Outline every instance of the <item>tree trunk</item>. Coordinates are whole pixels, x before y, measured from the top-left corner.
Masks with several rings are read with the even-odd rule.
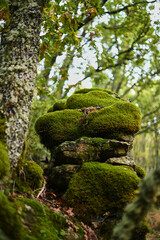
[[[0,79],[0,113],[1,117],[5,118],[5,126],[6,124],[5,137],[8,147],[8,153],[11,163],[12,171],[15,167],[23,147],[24,140],[28,127],[29,117],[32,101],[37,68],[40,32],[42,10],[46,0],[10,0],[9,2],[10,18],[9,23],[5,25],[2,34],[0,50],[0,62],[1,66]]]

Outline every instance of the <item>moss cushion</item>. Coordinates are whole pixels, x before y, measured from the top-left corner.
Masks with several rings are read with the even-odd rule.
[[[48,113],[39,117],[37,121],[36,122],[35,128],[37,132],[40,136],[41,141],[47,148],[51,148],[55,145],[58,145],[63,142],[67,140],[74,140],[80,137],[81,133],[81,126],[79,122],[80,119],[83,115],[83,113],[78,111],[79,110],[62,110],[64,111],[59,111]]]
[[[107,211],[111,212],[118,211],[122,211],[126,204],[130,201],[135,197],[135,191],[140,180],[139,178],[131,168],[126,166],[114,166],[109,164],[103,163],[94,162],[83,163],[81,170],[73,176],[71,180],[67,191],[64,197],[66,201],[69,206],[73,207],[74,211],[78,216],[81,219],[87,223],[103,214]]]

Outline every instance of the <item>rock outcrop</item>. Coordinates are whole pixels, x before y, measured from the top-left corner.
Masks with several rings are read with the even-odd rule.
[[[109,90],[97,89],[83,89],[76,92],[66,100],[55,103],[48,111],[48,113],[40,117],[36,123],[35,128],[40,137],[41,142],[51,151],[52,161],[52,168],[49,169],[49,174],[48,178],[50,187],[62,194],[64,199],[68,205],[72,207],[74,212],[78,218],[88,224],[92,224],[93,222],[103,220],[104,227],[110,216],[115,219],[115,223],[119,219],[127,203],[131,201],[136,195],[137,186],[141,179],[144,175],[144,171],[139,167],[135,165],[134,160],[129,157],[128,154],[132,146],[134,135],[140,128],[141,114],[139,108],[131,103],[119,98],[116,94]],[[140,229],[141,240],[146,238]],[[106,218],[106,211],[108,214]]]

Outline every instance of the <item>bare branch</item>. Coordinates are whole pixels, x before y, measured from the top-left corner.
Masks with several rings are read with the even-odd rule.
[[[159,105],[156,109],[150,112],[143,115],[142,120],[147,117],[157,112],[160,108],[160,107]]]
[[[117,10],[104,12],[111,15],[113,14],[116,14],[122,11],[127,10],[128,10],[129,7],[131,7],[135,6],[139,4],[147,4],[156,2],[156,0],[150,2],[148,1],[142,1],[136,2],[132,4],[127,5],[122,8],[121,8]]]
[[[151,127],[157,126],[160,122],[160,120],[159,120],[156,122],[152,123],[148,126],[136,133],[135,136],[136,136],[143,133],[148,131],[149,130],[153,128]]]

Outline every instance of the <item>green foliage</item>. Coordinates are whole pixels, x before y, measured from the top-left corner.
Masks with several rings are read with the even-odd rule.
[[[133,170],[125,166],[114,166],[109,164],[103,163],[93,163],[84,163],[80,171],[74,175],[69,184],[69,187],[65,195],[65,199],[68,204],[74,208],[74,212],[78,215],[78,217],[86,222],[88,222],[99,216],[103,214],[107,211],[112,212],[120,210],[121,212],[124,207],[135,195],[135,191],[140,180],[135,174]]]
[[[159,37],[159,26],[156,21],[151,20],[151,14],[155,6],[146,2],[135,2],[131,3],[127,1],[104,1],[102,5],[100,1],[86,1],[76,2],[72,0],[67,2],[51,2],[45,10],[43,17],[44,32],[41,41],[41,49],[40,60],[45,59],[44,67],[39,76],[39,84],[42,88],[42,92],[46,92],[48,86],[50,86],[50,92],[59,98],[66,95],[71,88],[81,85],[82,81],[91,76],[96,86],[100,86],[107,87],[117,92],[124,93],[132,87],[136,92],[136,87],[141,91],[149,84],[156,82],[152,76],[154,70],[157,76],[156,69],[158,69],[159,50],[157,46]],[[71,84],[65,89],[69,76],[70,71],[77,60],[80,62],[76,72],[83,65],[83,71],[84,77],[73,80]],[[86,60],[85,52],[87,49],[94,59],[94,64],[88,57]],[[63,57],[60,64],[58,58],[61,54]],[[148,58],[150,62],[148,69],[143,67],[148,64]],[[134,76],[136,74],[136,82]]]

